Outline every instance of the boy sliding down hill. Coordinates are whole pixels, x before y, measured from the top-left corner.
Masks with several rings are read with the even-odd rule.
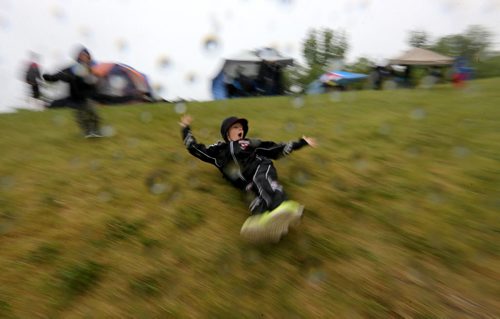
[[[251,191],[256,195],[250,206],[251,216],[246,220],[241,229],[241,235],[250,240],[257,241],[279,241],[282,235],[287,233],[289,225],[299,224],[302,213],[303,206],[296,202],[288,199],[277,179],[277,173],[272,160],[288,155],[293,151],[307,145],[316,146],[315,139],[303,136],[300,140],[286,143],[278,143],[246,138],[248,131],[248,122],[245,118],[229,117],[222,122],[220,131],[224,140],[207,147],[203,144],[197,142],[192,133],[190,126],[192,122],[191,116],[185,114],[181,119],[182,135],[185,146],[192,155],[204,161],[215,165],[222,173],[224,178],[230,181],[232,185],[242,190]]]

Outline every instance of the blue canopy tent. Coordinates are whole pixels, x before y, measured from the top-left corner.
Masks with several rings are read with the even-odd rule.
[[[337,87],[344,88],[352,83],[360,81],[365,79],[369,76],[365,74],[355,73],[344,71],[331,71],[324,74],[318,79],[312,82],[308,87],[306,91],[309,94],[317,94],[326,93],[328,87]]]

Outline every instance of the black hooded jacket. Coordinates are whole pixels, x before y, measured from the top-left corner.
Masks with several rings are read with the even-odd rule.
[[[227,179],[237,188],[244,189],[251,183],[257,167],[261,164],[268,164],[272,162],[271,159],[277,159],[288,155],[293,151],[299,149],[308,144],[304,139],[284,143],[277,143],[270,141],[264,141],[257,139],[249,139],[245,138],[248,131],[248,122],[244,119],[233,117],[223,120],[221,127],[221,134],[225,141],[220,141],[207,147],[203,144],[197,142],[189,126],[182,128],[182,134],[184,143],[188,151],[194,156],[205,162],[215,165],[223,175]],[[244,137],[237,141],[228,141],[227,136],[228,129],[236,122],[242,123],[244,131]]]
[[[88,50],[84,48],[78,54],[76,58],[77,63],[54,74],[44,74],[43,79],[50,82],[62,81],[69,84],[70,92],[69,100],[79,103],[86,101],[86,99],[95,97],[97,78],[92,73],[90,68],[81,63],[80,58],[82,54],[90,54]]]

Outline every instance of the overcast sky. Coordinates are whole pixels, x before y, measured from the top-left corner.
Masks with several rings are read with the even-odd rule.
[[[222,59],[241,50],[271,46],[300,61],[302,42],[310,29],[326,27],[336,30],[345,30],[350,47],[347,58],[349,62],[363,55],[379,62],[394,56],[408,48],[406,42],[409,30],[426,30],[434,38],[462,32],[471,24],[481,24],[494,34],[494,48],[500,49],[500,0],[180,0],[0,0],[0,112],[12,107],[25,105],[26,86],[19,80],[31,49],[40,54],[42,71],[50,72],[69,63],[75,47],[80,44],[87,46],[97,60],[125,63],[148,75],[151,83],[165,99],[181,98],[205,100],[211,99],[209,87],[211,79],[222,65]]]

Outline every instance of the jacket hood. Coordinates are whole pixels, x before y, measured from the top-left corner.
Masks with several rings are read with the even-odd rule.
[[[79,62],[81,61],[83,55],[86,54],[90,57],[90,61],[93,61],[92,56],[87,48],[83,47],[79,50],[78,50],[76,55],[75,58],[76,61]]]
[[[227,134],[229,129],[233,124],[237,123],[241,123],[243,127],[244,135],[243,133],[243,138],[245,138],[247,134],[248,130],[248,121],[245,119],[232,116],[225,119],[223,121],[221,125],[221,129],[220,130],[222,138],[223,136],[224,141],[228,142]]]

